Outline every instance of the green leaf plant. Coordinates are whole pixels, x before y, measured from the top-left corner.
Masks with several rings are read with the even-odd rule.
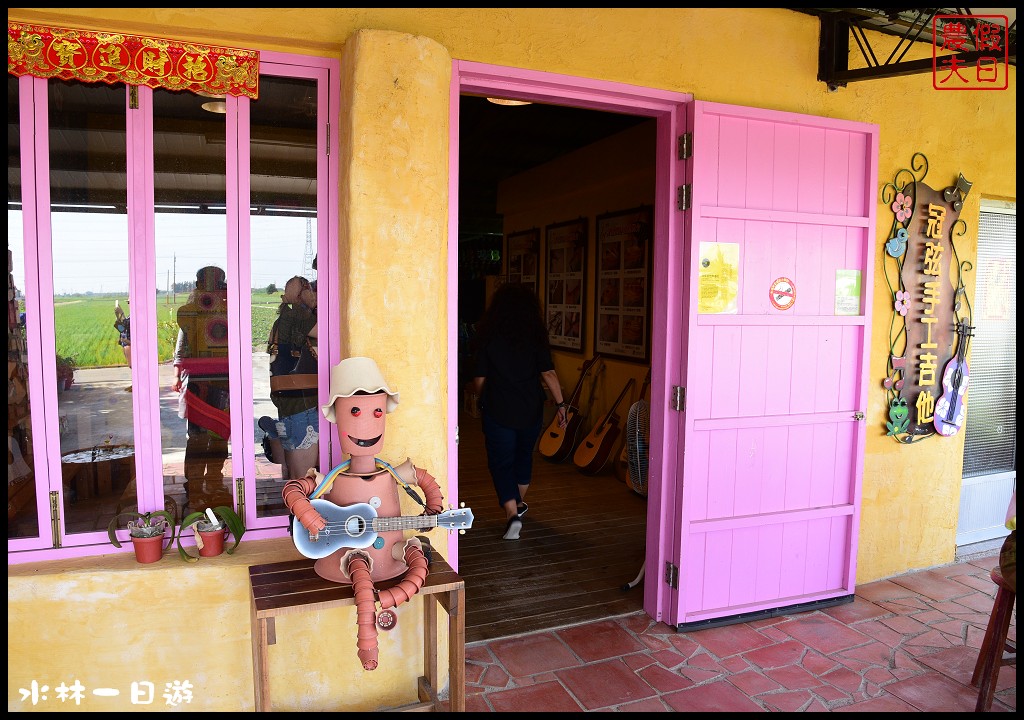
[[[113,518],[108,526],[108,538],[113,545],[118,548],[123,547],[115,535],[121,518],[130,518],[127,524],[127,528],[131,537],[154,537],[163,535],[169,527],[172,534],[171,541],[173,542],[175,530],[174,525],[174,517],[171,512],[164,510],[145,512],[127,511],[119,513]]]
[[[194,525],[199,525],[197,529],[205,532],[217,529],[209,519],[209,512],[216,516],[220,527],[227,526],[228,531],[235,539],[234,544],[225,551],[231,555],[237,547],[246,530],[244,523],[237,513],[228,506],[218,506],[204,511],[193,512],[185,516],[182,520],[177,539],[179,554],[182,560],[193,563],[198,561],[200,556],[191,556],[182,545],[181,540],[187,530]]]

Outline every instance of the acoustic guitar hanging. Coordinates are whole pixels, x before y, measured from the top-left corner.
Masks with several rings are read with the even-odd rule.
[[[943,393],[935,404],[933,425],[942,436],[951,436],[957,433],[963,425],[966,412],[965,396],[969,378],[969,373],[966,357],[967,349],[975,328],[964,321],[957,323],[956,332],[959,336],[956,356],[947,363],[943,375]]]
[[[581,442],[574,455],[573,462],[582,473],[589,475],[597,474],[604,466],[609,458],[621,432],[618,425],[619,420],[615,412],[618,406],[631,388],[635,385],[635,379],[630,378],[617,399],[603,419],[593,428],[585,439]]]
[[[570,456],[575,448],[583,416],[579,407],[579,400],[585,379],[589,372],[603,362],[603,358],[598,354],[584,362],[579,379],[567,403],[567,423],[565,427],[560,427],[557,412],[549,425],[542,434],[539,441],[539,451],[542,457],[552,462],[558,463],[562,462]]]

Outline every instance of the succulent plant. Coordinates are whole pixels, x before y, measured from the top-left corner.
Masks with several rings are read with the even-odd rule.
[[[118,548],[122,546],[116,537],[119,521],[123,518],[131,518],[126,525],[130,536],[143,538],[161,536],[170,528],[172,532],[172,541],[174,536],[174,517],[167,509],[148,512],[125,511],[118,514],[113,518],[108,526],[108,537],[111,543]]]

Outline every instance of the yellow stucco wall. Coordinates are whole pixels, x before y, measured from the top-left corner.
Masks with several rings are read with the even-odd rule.
[[[402,404],[389,425],[387,452],[409,454],[446,484],[446,290],[447,136],[449,60],[455,58],[692,93],[694,98],[876,123],[880,126],[879,188],[921,151],[932,161],[928,183],[941,189],[961,172],[975,184],[962,214],[970,228],[960,247],[961,257],[974,258],[980,197],[1016,200],[1016,69],[1011,67],[1008,92],[940,92],[932,89],[930,74],[861,82],[831,93],[816,79],[818,21],[784,9],[418,9],[321,9],[9,8],[9,19],[144,34],[342,59],[342,156],[352,161],[340,164],[340,270],[343,280],[341,353],[375,355],[402,393]],[[189,709],[228,710],[252,708],[244,569],[259,544],[243,542],[237,573],[214,563],[179,568],[169,559],[143,570],[121,555],[114,570],[88,562],[36,564],[9,569],[9,657],[20,660],[9,673],[9,698],[33,679],[70,682],[74,674],[102,682],[96,669],[107,665],[122,679],[139,667],[154,681],[177,678],[196,653],[178,648],[199,647],[207,635],[206,611],[222,608],[213,623],[222,638],[224,676],[204,673],[206,701]],[[905,447],[884,436],[885,397],[879,384],[885,372],[891,299],[882,279],[881,243],[892,219],[880,202],[868,419],[858,574],[858,583],[952,561],[964,434]],[[419,670],[393,666],[365,681],[353,662],[351,617],[324,619],[322,641],[315,646],[279,648],[274,668],[297,686],[282,706],[366,709],[397,702]],[[201,599],[209,575],[228,582],[227,597]],[[303,675],[296,667],[313,656],[325,675]],[[340,700],[327,675],[351,683]],[[136,645],[161,647],[158,655],[135,655]],[[147,597],[162,598],[157,610],[144,610]],[[409,634],[396,636],[395,643],[413,642]],[[10,709],[32,708],[9,699]]]

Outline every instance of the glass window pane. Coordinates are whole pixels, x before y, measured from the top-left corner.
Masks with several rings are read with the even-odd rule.
[[[115,324],[117,305],[127,310],[129,261],[125,87],[52,80],[48,82],[53,299],[56,352],[58,417],[46,419],[59,425],[61,458],[64,530],[68,535],[105,529],[110,517],[120,511],[136,509],[135,450],[131,375]]]
[[[8,322],[8,433],[8,538],[38,537],[39,529],[36,505],[36,483],[30,410],[24,301],[25,275],[22,200],[19,79],[8,75],[8,129],[9,160],[8,207],[9,303]]]
[[[287,515],[281,496],[283,480],[304,476],[309,468],[319,468],[319,432],[321,420],[318,404],[316,298],[317,84],[312,80],[263,76],[260,81],[260,98],[251,103],[251,227],[254,414],[256,421],[257,516]]]
[[[220,505],[233,506],[229,404],[230,383],[228,363],[226,176],[226,132],[223,106],[199,95],[156,89],[153,94],[154,130],[155,243],[159,353],[161,443],[165,499],[173,500],[179,519],[189,513]]]

